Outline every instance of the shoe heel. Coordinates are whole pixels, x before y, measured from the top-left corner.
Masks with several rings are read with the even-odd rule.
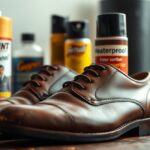
[[[143,136],[150,135],[150,121],[147,123],[143,123],[143,124],[139,126],[139,136]]]

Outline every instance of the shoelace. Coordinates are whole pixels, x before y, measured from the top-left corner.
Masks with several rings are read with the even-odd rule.
[[[28,84],[34,84],[32,85],[40,87],[41,85],[39,81],[39,80],[43,81],[47,81],[49,76],[53,76],[54,75],[53,72],[54,70],[58,70],[60,68],[57,66],[52,66],[47,65],[43,66],[40,72],[31,76],[31,80],[28,81],[23,84],[23,86],[26,86]],[[44,73],[46,76],[43,76]]]
[[[52,66],[46,65],[42,67],[41,71],[38,71],[40,72],[31,76],[31,80],[28,81],[23,84],[23,86],[25,86],[29,84],[34,86],[35,87],[41,87],[41,85],[40,81],[44,81],[47,82],[49,77],[54,75],[53,71],[55,71],[59,70],[59,67],[57,66]],[[35,95],[40,99],[42,100],[43,99],[47,98],[48,94],[48,91],[44,91],[44,89],[42,95],[41,96],[37,90],[36,92],[36,88],[32,88],[30,87],[31,92]],[[43,75],[44,73],[44,77]]]
[[[76,76],[73,81],[68,81],[63,84],[63,86],[64,88],[69,86],[72,85],[73,85],[82,89],[86,89],[86,87],[81,84],[78,80],[84,80],[84,82],[89,83],[93,83],[93,80],[87,75],[89,74],[95,77],[100,77],[100,75],[96,70],[102,71],[107,69],[105,66],[101,65],[92,65],[90,66],[85,68],[83,73],[79,75]]]

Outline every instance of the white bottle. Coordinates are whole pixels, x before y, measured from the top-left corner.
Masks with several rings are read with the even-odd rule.
[[[15,92],[21,88],[23,83],[24,83],[29,80],[32,75],[38,72],[41,67],[43,66],[44,62],[44,54],[43,50],[40,46],[35,43],[35,35],[30,33],[24,33],[26,34],[22,34],[22,39],[21,37],[22,44],[21,48],[13,52],[13,70],[14,74],[13,79],[13,85],[16,85],[13,87],[13,91]]]

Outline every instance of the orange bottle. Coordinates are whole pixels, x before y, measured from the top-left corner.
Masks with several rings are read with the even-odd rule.
[[[52,34],[50,38],[51,50],[51,64],[59,64],[64,65],[64,45],[66,34],[66,24],[68,20],[69,19],[60,16],[54,15],[52,17]]]

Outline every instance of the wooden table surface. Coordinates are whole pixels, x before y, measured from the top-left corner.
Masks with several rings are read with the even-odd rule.
[[[0,149],[5,150],[13,149],[16,150],[150,150],[150,136],[146,136],[144,137],[123,137],[117,140],[101,143],[97,143],[79,144],[71,144],[55,143],[51,141],[46,141],[48,142],[42,141],[33,140],[25,139],[14,140],[12,139],[8,140],[4,139],[0,141]]]

